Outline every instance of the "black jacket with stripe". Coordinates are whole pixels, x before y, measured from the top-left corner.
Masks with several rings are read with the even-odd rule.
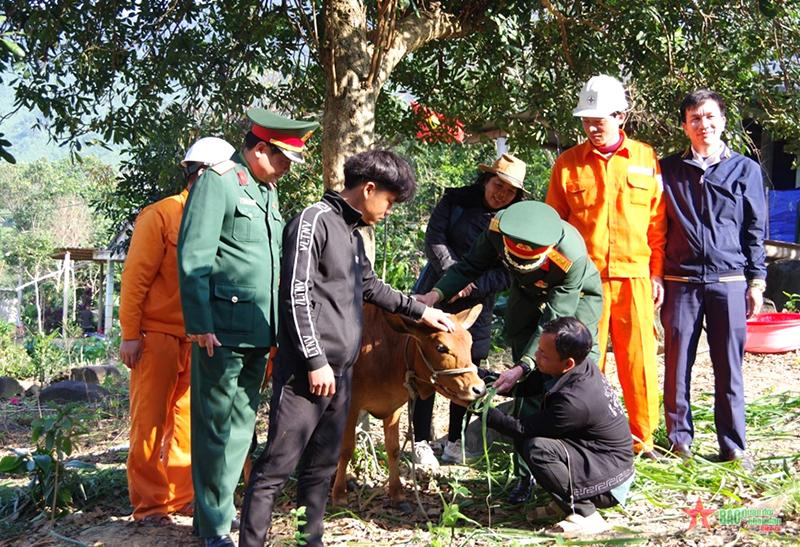
[[[355,229],[362,225],[360,212],[352,207],[336,192],[327,191],[321,200],[305,209],[288,223],[284,231],[280,291],[280,320],[279,347],[277,368],[292,367],[295,374],[304,374],[329,364],[337,377],[351,367],[358,357],[361,343],[363,307],[364,302],[372,303],[388,311],[420,319],[425,309],[424,305],[392,288],[377,277],[365,253],[361,236]]]

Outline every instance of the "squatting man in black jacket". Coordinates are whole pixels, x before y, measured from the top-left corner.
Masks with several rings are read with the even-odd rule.
[[[594,362],[588,356],[593,343],[591,334],[584,324],[574,317],[561,317],[545,324],[535,357],[536,369],[516,387],[516,396],[545,392],[540,412],[520,420],[492,407],[487,414],[487,426],[513,438],[518,453],[523,455],[537,483],[554,498],[550,506],[537,508],[535,519],[564,518],[552,530],[569,536],[599,534],[610,526],[596,510],[624,503],[634,477],[633,456],[630,445],[631,434],[626,416],[616,393]],[[515,385],[500,379],[494,384],[499,393],[505,393]]]
[[[286,226],[283,237],[283,254],[281,270],[279,348],[274,371],[267,446],[253,468],[243,505],[239,546],[263,546],[269,529],[275,500],[289,476],[297,468],[297,506],[306,506],[306,522],[302,530],[309,546],[322,546],[323,520],[330,480],[336,470],[351,393],[352,366],[360,352],[363,302],[370,302],[392,313],[400,313],[441,331],[452,331],[455,325],[445,312],[429,307],[393,289],[377,278],[366,255],[357,227],[376,224],[388,215],[394,203],[409,200],[416,191],[416,181],[410,166],[403,158],[390,151],[374,150],[354,155],[344,163],[345,189],[340,193],[328,191],[320,201],[306,208]]]

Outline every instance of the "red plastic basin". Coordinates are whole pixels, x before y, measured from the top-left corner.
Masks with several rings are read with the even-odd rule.
[[[747,321],[747,336],[745,346],[745,351],[753,353],[780,353],[800,349],[800,313],[765,313],[759,314]]]

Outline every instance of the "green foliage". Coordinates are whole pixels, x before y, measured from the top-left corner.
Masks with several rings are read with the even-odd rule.
[[[392,76],[395,83],[443,114],[462,117],[472,129],[489,126],[508,130],[515,146],[549,143],[563,150],[583,136],[579,122],[571,115],[581,85],[593,74],[604,73],[624,79],[630,92],[631,110],[627,129],[633,136],[654,144],[662,154],[686,144],[677,120],[678,104],[686,93],[698,87],[710,87],[725,96],[729,106],[726,136],[734,148],[741,149],[750,144],[745,128],[755,120],[775,135],[796,142],[800,136],[800,98],[796,84],[800,70],[800,11],[796,3],[781,4],[772,16],[754,8],[753,2],[709,0],[691,6],[671,0],[638,3],[553,1],[532,7],[529,2],[513,2],[491,15],[485,31],[466,40],[442,40],[433,42],[402,61]]]
[[[29,350],[34,370],[34,376],[39,383],[43,384],[51,378],[62,369],[67,360],[65,351],[55,342],[59,337],[58,333],[54,332],[50,334],[36,334],[31,337]]]
[[[309,534],[301,531],[302,527],[307,523],[306,512],[306,506],[301,506],[291,510],[290,513],[292,519],[294,532],[294,541],[295,545],[307,545]]]
[[[78,363],[104,360],[109,357],[109,343],[104,339],[93,336],[79,338],[74,341],[70,348],[71,356],[71,360],[79,362]]]
[[[0,172],[0,192],[4,197],[0,210],[0,286],[9,287],[20,286],[46,274],[57,271],[58,266],[50,257],[56,247],[105,247],[112,223],[109,217],[93,211],[91,204],[113,193],[116,183],[114,170],[91,157],[79,161],[63,160],[52,162],[42,160],[27,164],[7,166]],[[57,285],[62,281],[60,276],[39,282],[39,302],[42,314],[40,318],[35,299],[35,287],[29,285],[23,290],[21,306],[23,323],[29,330],[38,331],[40,319],[44,330],[48,331],[58,327],[61,321],[62,294]],[[75,263],[75,283],[83,305],[90,305],[99,292],[100,279],[100,266],[92,263]]]
[[[451,498],[449,502],[445,499],[444,495],[440,493],[440,497],[443,504],[443,510],[440,519],[440,525],[453,529],[462,521],[470,523],[479,527],[480,524],[462,513],[456,500],[460,497],[467,498],[471,495],[470,491],[464,486],[459,484],[457,480],[453,480],[449,484],[452,494]]]
[[[684,93],[702,85],[717,89],[729,102],[727,137],[735,149],[751,145],[745,127],[754,120],[778,138],[800,141],[800,10],[796,3],[761,2],[709,0],[689,6],[674,0],[657,0],[629,5],[618,2],[551,2],[454,0],[434,4],[400,1],[395,12],[365,4],[363,25],[352,32],[327,27],[337,9],[310,2],[287,3],[240,0],[231,3],[189,2],[177,6],[145,1],[139,10],[122,10],[118,2],[80,2],[55,8],[48,3],[8,0],[0,30],[26,53],[17,63],[13,86],[18,107],[41,110],[43,122],[57,139],[79,150],[84,143],[121,146],[128,152],[115,198],[102,200],[103,210],[119,221],[130,219],[141,206],[182,186],[176,166],[185,147],[202,134],[224,136],[237,146],[242,137],[242,109],[262,105],[296,116],[318,115],[343,80],[342,65],[333,66],[334,59],[363,59],[357,35],[398,23],[395,36],[408,38],[406,30],[426,23],[450,30],[440,35],[435,33],[383,58],[399,59],[368,84],[363,64],[351,62],[346,77],[363,90],[374,85],[374,118],[353,117],[343,135],[331,128],[324,154],[329,157],[357,142],[371,145],[374,120],[376,142],[389,147],[412,137],[416,129],[405,100],[410,96],[448,116],[462,120],[473,133],[498,129],[507,132],[512,151],[529,161],[542,144],[561,151],[583,136],[572,112],[580,85],[600,71],[623,78],[630,89],[632,106],[627,131],[667,152],[686,142],[676,121],[677,104]],[[296,182],[302,199],[283,200],[293,208],[318,198],[318,177]],[[347,117],[349,112],[328,112],[329,119]],[[546,177],[535,176],[535,185],[545,184]],[[341,25],[355,23],[343,15]]]
[[[784,305],[784,311],[789,312],[800,312],[800,293],[789,293],[784,291],[783,293],[788,299]]]
[[[36,371],[32,360],[23,346],[17,343],[15,339],[16,326],[12,323],[4,321],[0,321],[0,376],[10,376],[16,378],[28,378],[34,376]]]
[[[86,497],[80,480],[75,470],[87,466],[79,462],[67,462],[66,458],[70,456],[79,437],[87,432],[86,426],[80,416],[74,415],[78,405],[73,404],[60,407],[55,414],[35,419],[32,424],[32,440],[36,445],[36,450],[31,454],[8,456],[0,459],[0,472],[30,476],[30,482],[24,491],[20,493],[21,503],[17,504],[16,517],[37,512],[49,512],[53,518],[62,515],[75,505],[77,499]]]

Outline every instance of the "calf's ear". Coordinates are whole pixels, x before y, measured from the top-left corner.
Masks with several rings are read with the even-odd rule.
[[[384,316],[387,322],[393,330],[405,334],[411,334],[414,332],[416,324],[407,318],[399,314],[384,312]]]
[[[384,316],[387,322],[392,329],[402,334],[410,335],[415,337],[419,337],[428,335],[434,331],[434,329],[410,319],[402,315],[384,312]]]
[[[457,322],[461,324],[464,329],[469,329],[474,323],[477,319],[481,312],[483,307],[482,304],[477,304],[477,305],[469,309],[464,310],[455,315],[454,316]]]

